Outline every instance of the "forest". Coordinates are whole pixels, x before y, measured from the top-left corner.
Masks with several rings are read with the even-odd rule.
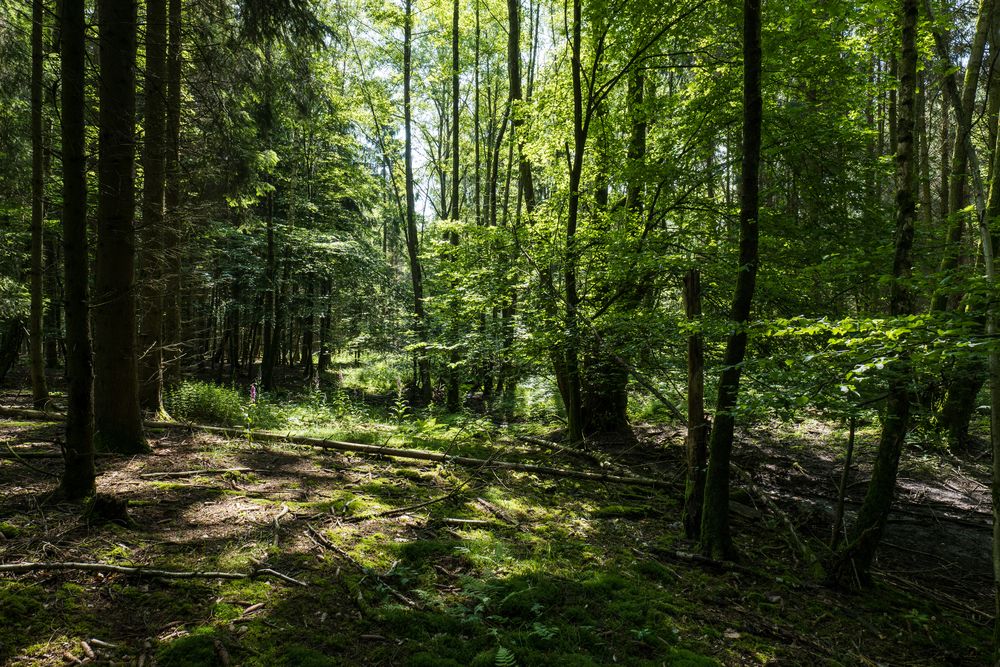
[[[87,664],[178,667],[658,665],[1000,666],[1000,281],[1000,0],[103,0],[0,0],[0,664],[22,667]]]

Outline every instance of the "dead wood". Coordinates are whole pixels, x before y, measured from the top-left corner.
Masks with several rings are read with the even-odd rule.
[[[125,566],[87,562],[24,562],[22,563],[0,564],[0,573],[8,572],[19,573],[52,570],[70,570],[122,574],[134,576],[182,579],[202,578],[215,579],[252,579],[264,576],[273,577],[289,583],[305,587],[306,583],[268,568],[257,569],[248,573],[213,571],[190,571],[168,570],[138,566]]]

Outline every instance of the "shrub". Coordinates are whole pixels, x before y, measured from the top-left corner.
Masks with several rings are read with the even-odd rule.
[[[168,392],[165,398],[166,409],[174,418],[191,422],[236,427],[245,425],[247,401],[236,388],[221,386],[211,383],[196,381],[187,381]]]

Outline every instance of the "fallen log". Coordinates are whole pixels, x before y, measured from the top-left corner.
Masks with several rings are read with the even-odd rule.
[[[252,437],[257,441],[283,442],[289,444],[387,457],[448,463],[466,467],[488,467],[590,481],[652,487],[668,487],[668,483],[656,479],[598,473],[523,463],[458,456],[437,452],[330,440],[264,431],[253,431]],[[170,422],[147,422],[146,426],[153,428],[188,429],[218,434],[233,438],[244,438],[248,433],[242,429]]]
[[[437,452],[330,440],[255,430],[251,435],[257,441],[281,442],[296,445],[379,456],[446,463],[467,467],[490,467],[549,476],[597,482],[664,488],[671,486],[667,481],[657,479],[583,471],[532,464],[458,456]],[[232,438],[243,438],[248,435],[245,429],[173,422],[151,421],[145,423],[145,427],[160,429],[185,429],[217,434]],[[10,415],[44,420],[64,419],[64,415],[33,410],[0,406],[0,415]]]
[[[124,574],[135,576],[182,579],[201,578],[224,579],[252,579],[264,576],[273,577],[300,586],[307,586],[306,583],[268,568],[262,568],[246,573],[239,572],[166,570],[141,566],[125,566],[88,562],[21,562],[23,563],[0,564],[0,573],[8,572],[17,573],[51,570],[69,570]]]

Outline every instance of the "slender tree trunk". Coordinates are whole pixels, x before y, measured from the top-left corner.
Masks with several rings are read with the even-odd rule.
[[[165,164],[166,154],[167,0],[146,0],[145,98],[142,220],[143,240],[140,273],[141,304],[143,311],[138,337],[140,356],[139,372],[140,384],[140,404],[145,410],[158,414],[163,411],[163,323],[165,263],[164,258]]]
[[[182,273],[182,252],[181,243],[183,224],[180,208],[180,128],[182,56],[181,43],[182,21],[182,0],[168,0],[168,44],[167,48],[166,87],[165,205],[164,248],[164,259],[166,263],[166,283],[164,305],[163,339],[167,353],[164,381],[167,385],[178,384],[181,379],[181,361],[186,351],[191,352],[190,344],[183,340],[181,311]]]
[[[687,408],[688,418],[686,443],[687,457],[687,477],[683,515],[683,522],[688,539],[699,539],[704,495],[709,428],[704,409],[704,367],[702,334],[696,329],[689,333],[687,343]],[[684,301],[687,320],[692,326],[701,327],[701,296],[700,273],[697,269],[690,269],[684,278]]]
[[[900,457],[909,425],[911,368],[908,354],[902,351],[895,361],[889,379],[888,394],[879,445],[867,492],[849,543],[836,557],[828,571],[830,582],[842,585],[870,584],[870,568],[891,508]],[[896,165],[897,193],[896,197],[897,215],[893,279],[890,296],[890,314],[896,318],[912,314],[914,309],[913,298],[908,282],[912,271],[912,249],[916,216],[916,193],[915,162],[913,152],[914,108],[917,62],[917,0],[901,0],[902,46],[899,72],[900,82],[900,111]]]
[[[418,233],[416,222],[412,149],[411,69],[413,8],[411,0],[406,0],[404,19],[404,57],[403,68],[404,104],[405,170],[406,226],[407,231],[406,238],[409,259],[414,302],[414,313],[419,342],[425,344],[427,340],[427,325],[424,304],[422,272],[419,258]],[[418,354],[418,369],[420,398],[423,403],[430,404],[432,397],[432,388],[430,376],[430,364],[426,349],[419,349]]]
[[[579,443],[583,441],[581,399],[581,383],[579,363],[579,309],[580,302],[577,283],[577,268],[579,253],[577,246],[577,232],[581,194],[581,184],[587,136],[587,125],[584,110],[584,89],[582,77],[582,0],[574,0],[571,43],[571,62],[573,101],[573,152],[569,169],[569,196],[566,227],[563,274],[565,303],[564,336],[554,352],[556,374],[566,413],[567,423],[566,438],[569,443]]]
[[[460,142],[460,107],[459,48],[460,44],[459,25],[460,0],[454,0],[452,20],[452,82],[451,95],[452,101],[451,154],[451,197],[450,210],[452,222],[456,224],[460,221],[460,160],[459,156]],[[457,412],[461,406],[460,391],[461,377],[459,366],[460,356],[457,349],[450,352],[446,405],[449,412]],[[449,240],[452,246],[457,246],[460,238],[455,230],[449,234]]]
[[[31,101],[32,179],[31,255],[30,302],[30,360],[33,406],[37,409],[43,409],[48,400],[43,351],[43,316],[44,310],[43,287],[43,249],[44,201],[43,154],[44,150],[42,117],[43,97],[43,0],[32,0],[32,22],[31,45],[32,52]]]
[[[59,368],[60,342],[62,338],[62,330],[61,305],[63,301],[61,282],[59,278],[59,265],[60,259],[57,242],[53,234],[44,235],[46,268],[45,275],[45,293],[50,297],[46,311],[46,327],[45,364],[48,369]]]
[[[98,240],[96,258],[94,320],[95,414],[95,437],[97,445],[102,450],[123,453],[148,452],[143,430],[139,396],[136,336],[134,186],[135,162],[135,106],[136,0],[98,0],[101,72],[99,88],[100,102],[99,134]]]
[[[759,260],[758,254],[759,178],[762,114],[761,83],[761,0],[743,0],[743,57],[743,149],[740,200],[740,233],[739,266],[730,319],[733,330],[727,341],[719,385],[714,424],[710,437],[708,466],[700,536],[702,551],[710,557],[731,558],[735,555],[731,539],[729,523],[729,495],[730,461],[734,430],[734,412],[737,407],[741,375],[747,343],[747,334]]]
[[[64,229],[66,356],[67,386],[67,413],[64,454],[65,466],[60,486],[62,492],[68,499],[75,500],[91,495],[95,491],[93,377],[89,314],[89,257],[87,233],[87,190],[85,136],[85,96],[86,28],[84,0],[62,0],[60,19],[61,43],[63,191],[63,225]]]

